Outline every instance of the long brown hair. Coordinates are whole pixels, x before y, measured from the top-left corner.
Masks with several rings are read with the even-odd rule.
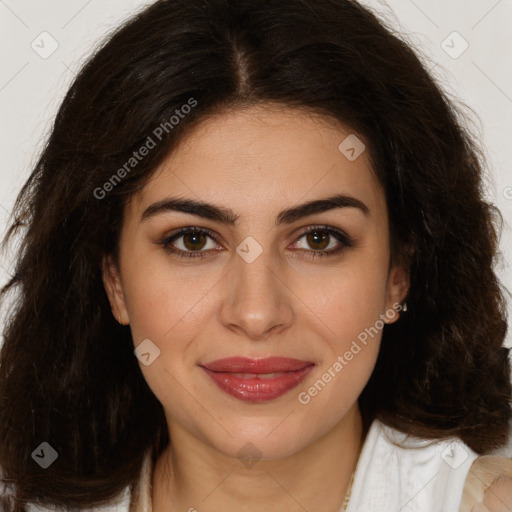
[[[59,110],[47,145],[16,201],[13,220],[4,243],[23,230],[15,274],[1,292],[18,292],[6,325],[0,357],[0,461],[4,483],[15,487],[17,500],[4,509],[19,511],[29,501],[76,508],[105,504],[137,480],[145,452],[152,448],[154,460],[169,442],[163,408],[145,382],[134,354],[130,330],[113,319],[101,277],[101,256],[117,253],[124,203],[149,180],[155,168],[193,127],[215,112],[266,102],[311,110],[343,122],[365,140],[376,173],[385,190],[389,212],[392,261],[405,263],[412,277],[407,310],[395,324],[385,325],[377,365],[359,400],[366,427],[375,417],[406,433],[433,439],[457,436],[480,454],[506,443],[511,415],[511,389],[508,350],[502,346],[507,328],[504,292],[494,272],[501,218],[499,211],[484,200],[481,153],[461,119],[461,111],[444,95],[411,48],[354,0],[164,0],[155,2],[114,31],[77,75]],[[58,452],[58,459],[47,469],[40,468],[30,455],[44,441]],[[118,172],[153,133],[155,147],[125,173]],[[191,100],[196,103],[177,124],[170,121]],[[112,183],[114,173],[122,179]]]

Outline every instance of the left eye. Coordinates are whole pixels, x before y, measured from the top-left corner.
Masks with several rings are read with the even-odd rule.
[[[336,245],[332,246],[332,242],[337,240],[338,244],[342,243],[342,245],[349,245],[348,241],[344,235],[334,230],[326,228],[315,228],[306,232],[299,237],[299,240],[305,238],[307,244],[314,249],[314,252],[328,253],[337,252]]]

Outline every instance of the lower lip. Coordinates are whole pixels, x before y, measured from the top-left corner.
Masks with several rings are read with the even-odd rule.
[[[267,379],[255,378],[243,378],[235,376],[231,373],[225,373],[209,370],[208,368],[202,367],[220,389],[232,396],[243,401],[258,402],[262,402],[278,398],[301,383],[315,366],[310,365],[300,370],[287,372],[286,374]]]

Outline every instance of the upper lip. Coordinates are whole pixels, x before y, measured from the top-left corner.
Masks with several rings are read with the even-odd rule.
[[[295,371],[302,369],[315,363],[314,362],[282,357],[271,357],[259,359],[254,359],[239,356],[220,359],[201,365],[206,368],[213,371],[232,373],[245,373],[258,374]]]

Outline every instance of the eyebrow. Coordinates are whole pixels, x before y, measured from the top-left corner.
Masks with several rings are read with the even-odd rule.
[[[239,218],[231,209],[219,206],[210,203],[184,198],[166,198],[147,207],[142,214],[141,219],[141,223],[159,214],[167,212],[180,212],[193,215],[228,225],[234,226]],[[281,211],[277,217],[275,222],[276,226],[283,224],[289,224],[308,216],[338,208],[354,208],[359,210],[366,216],[370,216],[369,208],[361,201],[355,197],[339,194],[325,198],[313,200]]]

